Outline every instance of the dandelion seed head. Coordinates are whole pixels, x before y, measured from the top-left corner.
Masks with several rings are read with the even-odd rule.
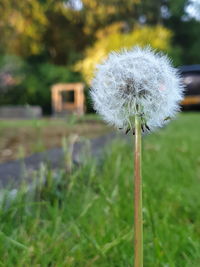
[[[179,110],[179,104],[183,97],[183,88],[177,70],[173,68],[169,59],[164,55],[160,53],[157,53],[148,47],[143,49],[136,47],[128,51],[124,50],[120,53],[112,52],[102,64],[98,65],[92,84],[90,93],[94,104],[94,109],[103,116],[104,120],[111,124],[123,129],[134,128],[134,123],[133,118],[136,114],[141,116],[142,123],[146,123],[152,130],[158,127],[161,127],[169,121],[164,118],[173,118]]]

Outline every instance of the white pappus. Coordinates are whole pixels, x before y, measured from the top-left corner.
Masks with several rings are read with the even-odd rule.
[[[177,70],[173,68],[169,59],[164,55],[160,53],[157,53],[148,47],[144,48],[136,47],[131,50],[124,50],[120,53],[112,52],[104,62],[98,65],[91,87],[90,93],[92,98],[95,110],[109,123],[117,127],[125,130],[130,129],[134,129],[134,117],[137,113],[141,118],[142,127],[143,131],[153,130],[158,127],[162,127],[171,118],[179,111],[179,104],[183,97],[183,91],[184,89]]]

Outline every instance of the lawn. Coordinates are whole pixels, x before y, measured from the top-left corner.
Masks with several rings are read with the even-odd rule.
[[[61,118],[49,118],[29,120],[0,120],[0,162],[5,162],[9,160],[19,159],[37,152],[39,152],[55,147],[60,147],[62,144],[62,138],[66,138],[74,133],[85,137],[92,138],[103,134],[111,130],[111,129],[102,122],[97,115],[91,115],[86,115],[82,117],[71,116],[65,119]]]
[[[133,158],[132,143],[121,139],[115,140],[105,148],[104,155],[99,161],[86,157],[83,165],[69,173],[64,170],[53,172],[43,165],[33,181],[41,181],[30,189],[25,186],[18,192],[14,191],[1,193],[0,217],[0,266],[29,266],[110,267],[133,267],[133,170],[132,164]],[[144,244],[144,267],[195,267],[200,266],[200,144],[200,113],[185,113],[169,124],[166,128],[144,137],[143,152]]]

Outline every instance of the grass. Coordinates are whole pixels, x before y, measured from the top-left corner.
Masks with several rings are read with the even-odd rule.
[[[86,115],[82,117],[72,116],[65,118],[67,119],[61,118],[51,118],[27,120],[0,120],[0,162],[5,162],[9,160],[19,159],[37,152],[39,152],[55,147],[60,147],[61,143],[62,137],[67,137],[75,133],[82,136],[92,138],[101,135],[111,130],[105,124],[104,125],[97,115],[90,114],[92,115]]]
[[[0,266],[33,266],[106,267],[127,267],[133,266],[133,172],[132,165],[133,160],[132,143],[119,139],[107,147],[103,158],[97,162],[90,158],[86,159],[83,165],[69,173],[64,170],[59,170],[56,174],[43,165],[34,178],[39,181],[30,191],[25,187],[17,193],[13,191],[6,193],[2,197],[0,208]],[[199,138],[200,126],[200,114],[183,114],[175,121],[169,124],[166,128],[144,138],[143,151],[144,243],[144,267],[195,267],[200,266],[200,146]]]

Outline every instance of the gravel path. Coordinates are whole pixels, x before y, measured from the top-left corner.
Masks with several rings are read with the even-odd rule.
[[[46,151],[42,153],[37,153],[30,156],[22,160],[15,160],[0,164],[0,189],[7,185],[16,187],[24,179],[30,179],[32,172],[40,167],[41,163],[46,163],[53,169],[60,168],[58,167],[63,167],[64,161],[64,151],[60,148],[54,148]],[[93,156],[97,157],[101,152],[106,143],[112,140],[117,134],[111,133],[89,141],[90,152]],[[80,163],[81,159],[81,154],[86,153],[83,148],[87,144],[84,142],[76,142],[73,147],[72,159],[76,164]],[[87,145],[88,147],[88,142]]]

